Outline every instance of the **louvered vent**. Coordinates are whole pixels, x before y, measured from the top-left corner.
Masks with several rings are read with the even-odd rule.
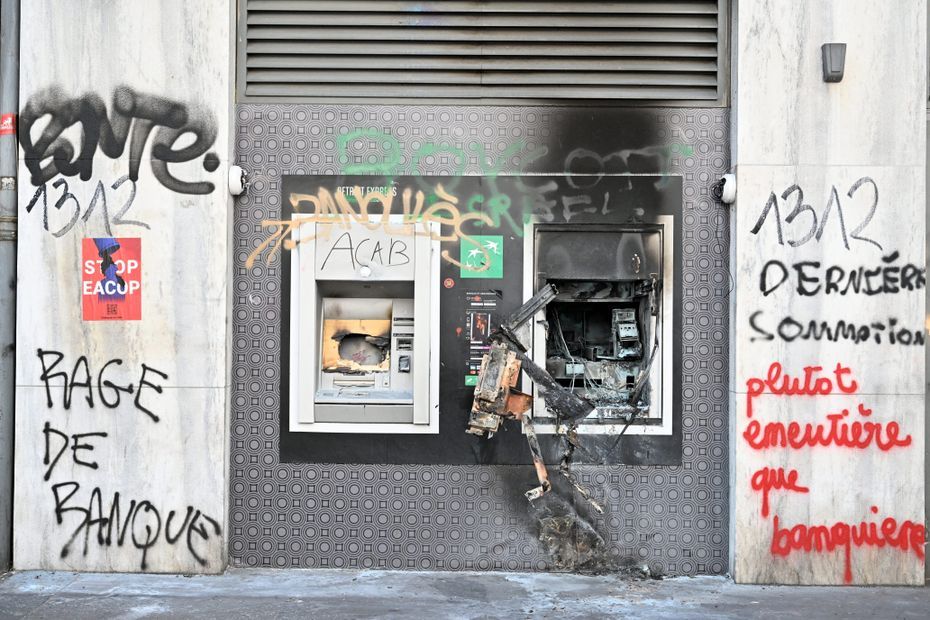
[[[617,2],[576,2],[512,1],[490,2],[436,1],[431,2],[278,0],[241,0],[239,54],[239,89],[248,98],[469,99],[718,100],[720,83],[722,0],[633,0]]]

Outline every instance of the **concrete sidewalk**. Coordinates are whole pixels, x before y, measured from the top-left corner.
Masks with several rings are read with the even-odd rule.
[[[137,618],[160,617],[235,618],[322,618],[328,620],[376,618],[418,619],[537,618],[620,618],[655,619],[678,618],[881,618],[930,618],[930,588],[875,588],[736,586],[727,579],[710,577],[633,581],[617,577],[543,573],[474,573],[319,570],[231,570],[220,576],[194,576],[36,572],[12,573],[0,579],[0,618]]]

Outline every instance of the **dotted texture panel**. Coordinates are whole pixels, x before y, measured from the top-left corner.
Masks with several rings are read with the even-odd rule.
[[[522,494],[532,479],[531,467],[510,466],[281,464],[278,454],[281,332],[280,257],[245,268],[246,257],[268,236],[260,221],[280,217],[282,174],[374,174],[390,168],[395,174],[476,175],[566,171],[541,168],[596,153],[602,158],[629,148],[621,130],[616,136],[597,129],[598,114],[617,116],[616,110],[490,107],[283,105],[237,105],[236,159],[250,174],[252,185],[235,203],[232,409],[229,552],[232,566],[479,570],[547,570],[549,566]],[[722,574],[728,571],[727,379],[728,367],[729,222],[727,213],[710,199],[708,187],[730,166],[727,109],[640,109],[635,115],[647,116],[655,144],[667,163],[667,172],[683,179],[683,287],[682,355],[683,465],[672,467],[578,466],[575,473],[607,510],[592,521],[614,557],[648,564],[654,573],[670,575]],[[594,129],[565,131],[565,118],[591,117]]]

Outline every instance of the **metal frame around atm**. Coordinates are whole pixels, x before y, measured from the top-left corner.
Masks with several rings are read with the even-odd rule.
[[[651,381],[653,393],[651,402],[661,410],[661,424],[638,424],[634,421],[624,432],[628,435],[673,435],[673,364],[674,268],[674,218],[670,215],[656,216],[656,221],[639,224],[550,224],[532,221],[524,224],[523,287],[523,301],[530,299],[536,291],[536,260],[535,234],[537,226],[556,229],[613,231],[660,230],[662,235],[662,261],[663,281],[661,301],[659,361],[650,372],[661,374],[661,388],[656,389],[655,382]],[[533,321],[532,347],[526,354],[539,365],[545,368],[545,333],[540,322],[545,320],[545,310],[540,310]],[[616,422],[593,425],[577,425],[578,434],[610,435],[619,433],[626,425],[621,419]],[[553,434],[561,431],[555,425],[537,422],[534,426],[538,434]],[[534,385],[532,389],[534,400],[534,412],[545,406],[544,398]],[[530,385],[530,381],[524,372],[523,377],[524,386]]]
[[[290,432],[401,434],[437,434],[439,430],[438,412],[439,374],[439,226],[432,223],[428,229],[423,223],[414,223],[416,251],[414,282],[414,384],[413,423],[381,422],[315,422],[314,416],[316,385],[319,357],[320,317],[322,301],[318,291],[314,260],[316,250],[315,227],[318,223],[330,224],[325,220],[316,218],[291,228],[291,239],[296,243],[291,256],[290,326],[289,427]],[[402,215],[390,215],[386,221],[394,226],[404,224]],[[373,223],[385,221],[383,215],[373,215],[368,218]],[[335,215],[332,225],[345,224],[343,219]],[[305,213],[293,213],[292,219],[307,218]],[[418,260],[422,256],[427,256],[429,260]]]

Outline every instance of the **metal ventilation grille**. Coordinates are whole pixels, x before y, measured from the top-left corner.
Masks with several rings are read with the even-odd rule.
[[[718,100],[720,87],[722,0],[632,0],[619,2],[463,1],[405,2],[388,1],[243,0],[239,36],[239,89],[248,98],[475,99]]]

